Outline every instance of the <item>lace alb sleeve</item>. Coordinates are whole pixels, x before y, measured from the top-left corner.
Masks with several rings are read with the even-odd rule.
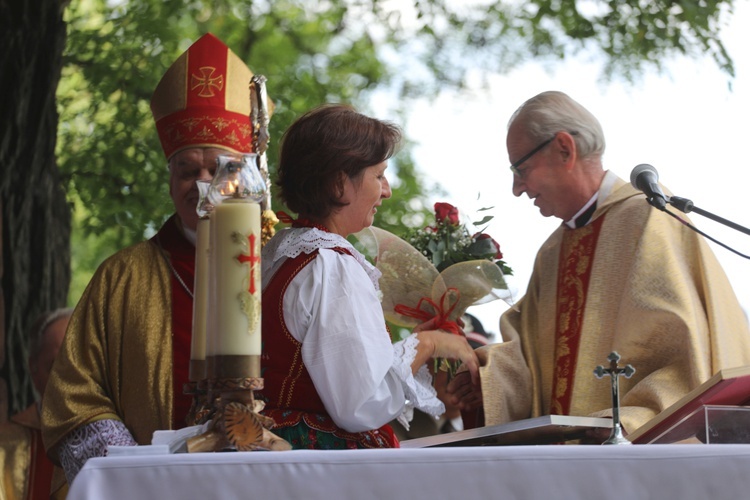
[[[111,419],[106,419],[90,423],[77,428],[64,438],[59,447],[58,454],[69,485],[89,458],[106,456],[108,446],[112,445],[125,446],[134,446],[138,445],[122,421]]]

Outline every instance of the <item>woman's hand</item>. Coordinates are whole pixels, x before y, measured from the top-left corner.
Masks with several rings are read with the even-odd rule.
[[[443,358],[459,360],[462,362],[462,368],[470,374],[471,379],[475,384],[479,384],[479,375],[478,370],[479,364],[479,360],[474,350],[470,345],[465,337],[444,332],[437,330],[423,330],[416,333],[419,340],[417,347],[417,355],[412,366],[413,370],[418,368],[430,358]]]

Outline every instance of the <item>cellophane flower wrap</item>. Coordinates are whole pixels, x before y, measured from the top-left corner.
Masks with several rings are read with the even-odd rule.
[[[430,319],[437,318],[438,328],[457,334],[463,333],[455,321],[463,315],[468,307],[500,299],[509,300],[511,296],[504,275],[513,273],[504,262],[497,243],[482,231],[472,235],[464,225],[460,224],[458,210],[448,203],[436,203],[436,224],[408,233],[403,239],[387,231],[374,227],[367,228],[356,235],[365,254],[371,258],[382,274],[379,282],[382,295],[382,306],[386,319],[393,324],[405,327],[413,327]],[[485,224],[489,219],[485,219],[476,224]]]

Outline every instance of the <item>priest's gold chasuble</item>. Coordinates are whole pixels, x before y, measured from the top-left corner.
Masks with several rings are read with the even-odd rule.
[[[620,381],[621,420],[626,432],[635,430],[720,370],[750,364],[750,335],[747,319],[724,272],[703,237],[669,215],[650,206],[632,186],[608,172],[611,189],[600,194],[595,213],[588,224],[575,230],[563,225],[553,232],[538,252],[525,296],[500,317],[501,342],[482,348],[487,350],[487,363],[480,370],[486,426],[556,413],[577,416],[611,416],[611,393],[609,385],[596,378],[593,371],[613,350],[621,354],[623,364],[630,364],[637,370],[632,378]]]

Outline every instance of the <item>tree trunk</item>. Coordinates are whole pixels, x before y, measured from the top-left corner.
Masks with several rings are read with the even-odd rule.
[[[39,314],[65,305],[70,279],[70,237],[71,215],[56,163],[55,150],[58,118],[55,99],[55,93],[60,77],[67,29],[61,15],[69,0],[0,0],[0,119],[0,198],[2,257],[0,276],[2,280],[0,311],[0,421],[30,404],[33,393],[27,365],[29,328]]]

